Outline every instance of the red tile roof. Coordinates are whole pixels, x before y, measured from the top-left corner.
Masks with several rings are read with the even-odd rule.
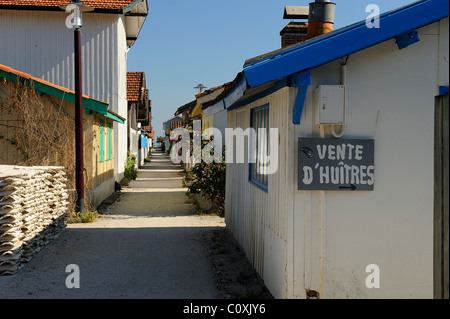
[[[128,102],[146,102],[145,99],[147,99],[146,95],[148,94],[148,90],[146,90],[145,73],[143,72],[127,72],[127,98]]]
[[[21,6],[28,7],[57,7],[73,2],[70,0],[0,0],[0,6]],[[134,0],[85,0],[82,2],[86,5],[91,6],[97,9],[112,10],[118,10],[123,8],[131,4]]]

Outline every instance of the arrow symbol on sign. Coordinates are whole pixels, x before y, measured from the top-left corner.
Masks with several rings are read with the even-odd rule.
[[[343,189],[349,189],[353,191],[357,189],[357,187],[353,184],[349,185],[351,186],[341,186],[338,188]]]

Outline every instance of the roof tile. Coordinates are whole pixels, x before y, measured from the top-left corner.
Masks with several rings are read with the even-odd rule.
[[[7,6],[20,6],[45,7],[57,7],[73,2],[70,0],[0,0],[0,6],[4,5]],[[133,2],[133,0],[83,0],[83,4],[91,6],[97,9],[118,10],[123,8],[127,6]]]
[[[138,102],[146,99],[146,92],[148,95],[148,91],[146,90],[145,73],[143,72],[127,72],[127,100],[130,102]]]

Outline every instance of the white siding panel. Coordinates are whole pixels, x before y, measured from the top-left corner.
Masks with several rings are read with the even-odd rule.
[[[288,231],[293,230],[288,228],[288,219],[292,214],[293,205],[288,203],[288,193],[292,193],[293,167],[287,163],[289,157],[292,153],[288,152],[290,132],[293,128],[285,121],[291,112],[289,107],[290,89],[284,88],[262,99],[256,101],[243,108],[228,112],[228,127],[247,129],[250,125],[250,115],[251,109],[269,103],[269,128],[278,128],[278,151],[275,155],[271,150],[269,156],[278,156],[278,170],[273,174],[268,176],[268,192],[263,191],[249,182],[249,164],[227,164],[226,217],[227,226],[244,249],[248,258],[265,282],[271,292],[278,298],[285,298],[289,296],[287,274],[287,245]]]
[[[0,63],[64,87],[74,90],[74,72],[73,68],[74,48],[73,30],[65,27],[65,20],[68,14],[63,12],[23,11],[13,10],[0,10],[0,42],[2,47],[0,51]],[[88,13],[83,15],[84,25],[82,29],[83,75],[83,93],[102,101],[109,103],[112,110],[118,112],[117,94],[118,90],[113,80],[113,76],[118,76],[118,72],[113,72],[119,66],[114,63],[118,51],[117,40],[117,15]]]

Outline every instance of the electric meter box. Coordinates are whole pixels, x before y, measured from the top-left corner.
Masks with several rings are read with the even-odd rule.
[[[340,125],[344,125],[345,123],[346,112],[345,101],[345,86],[339,85],[320,85],[313,93],[313,103],[315,110],[315,125],[331,125],[335,124]]]

